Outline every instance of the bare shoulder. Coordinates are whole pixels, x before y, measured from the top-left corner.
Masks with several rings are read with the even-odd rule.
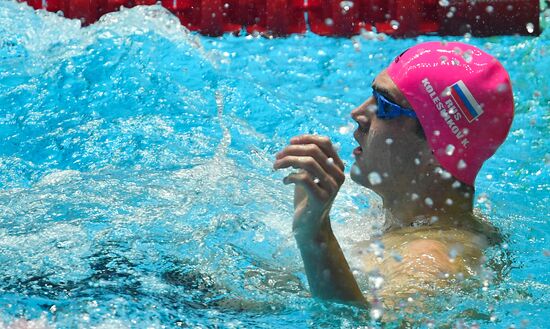
[[[439,240],[433,239],[416,239],[403,243],[400,249],[399,247],[402,260],[402,266],[406,268],[408,274],[414,277],[432,278],[436,279],[441,278],[446,274],[452,274],[460,272],[462,260],[457,257],[453,257],[453,250],[451,246]]]
[[[490,224],[486,224],[476,218],[472,217],[472,221],[465,220],[463,225],[458,225],[454,222],[440,222],[436,224],[416,227],[403,227],[389,231],[374,241],[366,241],[357,245],[355,257],[360,263],[362,270],[366,273],[376,272],[384,277],[384,285],[378,293],[384,298],[388,306],[399,300],[420,292],[423,295],[428,296],[437,292],[439,288],[453,284],[456,280],[478,274],[483,261],[483,253],[486,247],[492,244],[490,236],[499,234]],[[382,252],[376,251],[381,248]]]
[[[380,242],[384,249],[384,257],[378,257],[369,251],[368,244],[359,245],[357,250],[368,250],[360,254],[363,267],[367,272],[377,270],[383,274],[389,283],[393,283],[401,286],[406,283],[412,287],[422,283],[430,284],[443,282],[450,276],[458,274],[466,276],[475,274],[478,270],[486,243],[484,234],[464,229],[445,227],[411,227],[399,229],[386,233],[381,237]]]

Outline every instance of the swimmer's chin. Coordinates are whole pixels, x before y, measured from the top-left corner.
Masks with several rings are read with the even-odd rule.
[[[361,174],[361,170],[358,166],[356,162],[355,161],[352,165],[350,172],[350,178],[355,182],[359,184],[363,185],[361,180],[362,176]]]

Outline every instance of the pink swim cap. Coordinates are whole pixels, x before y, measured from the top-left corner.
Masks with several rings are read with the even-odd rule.
[[[509,131],[514,113],[514,104],[511,84],[509,76],[504,68],[495,58],[473,46],[456,42],[427,42],[412,47],[396,58],[387,69],[387,73],[411,105],[416,113],[425,133],[428,142],[441,166],[460,181],[473,186],[476,176],[485,160],[491,157],[504,141]]]

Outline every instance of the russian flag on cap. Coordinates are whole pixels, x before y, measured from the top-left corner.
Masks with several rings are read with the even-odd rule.
[[[460,80],[451,86],[451,95],[458,108],[460,109],[463,115],[467,118],[468,122],[471,122],[481,115],[483,112],[483,110],[471,93],[462,80]]]

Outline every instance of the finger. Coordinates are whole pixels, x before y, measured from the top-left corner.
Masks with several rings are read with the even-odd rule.
[[[289,184],[295,184],[298,186],[302,187],[306,194],[310,197],[320,200],[327,198],[327,193],[321,189],[319,185],[314,182],[314,180],[309,173],[302,171],[300,172],[291,174],[284,178],[283,182],[288,185]]]
[[[344,165],[342,161],[334,148],[332,143],[329,138],[325,136],[313,135],[302,135],[291,138],[290,143],[294,145],[297,144],[314,144],[318,145],[321,150],[329,157],[333,159],[336,165],[341,168],[342,172],[344,169]]]
[[[336,182],[319,164],[313,157],[307,156],[287,156],[283,158],[278,160],[274,164],[275,169],[287,168],[291,167],[297,169],[302,169],[306,171],[311,175],[319,179],[319,185],[323,188],[332,193],[338,190],[338,186]]]
[[[278,159],[284,158],[286,156],[310,156],[314,158],[321,166],[339,185],[343,184],[345,177],[343,170],[338,166],[336,164],[333,158],[329,158],[320,148],[317,144],[300,144],[296,145],[292,145],[288,146],[275,156]]]

